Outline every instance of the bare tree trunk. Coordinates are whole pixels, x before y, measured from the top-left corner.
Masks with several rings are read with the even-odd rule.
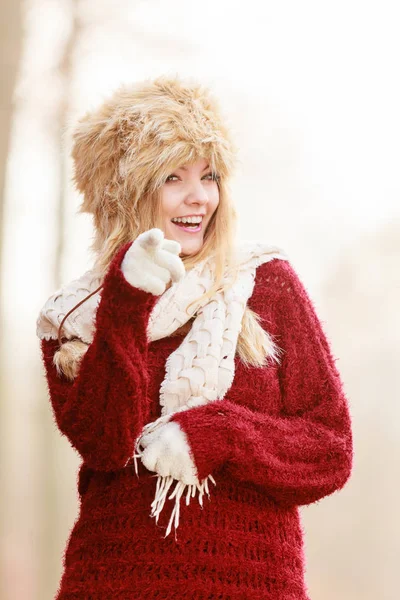
[[[60,479],[57,475],[57,470],[60,460],[58,453],[54,453],[52,423],[47,412],[43,430],[44,436],[41,447],[43,454],[40,462],[42,466],[42,476],[43,496],[41,520],[42,526],[40,573],[38,598],[50,598],[57,586],[60,573],[60,556],[57,550],[59,546],[60,514],[60,504],[62,500],[63,488],[59,486]],[[59,190],[58,199],[55,211],[56,246],[53,267],[53,290],[57,289],[61,285],[62,273],[62,261],[65,247],[66,229],[67,160],[63,141],[63,134],[67,124],[71,101],[71,83],[73,75],[73,55],[80,33],[80,27],[78,19],[78,0],[72,0],[70,7],[71,12],[70,16],[71,20],[70,34],[65,43],[61,60],[56,70],[62,77],[62,90],[53,126],[58,137],[59,177]]]
[[[2,18],[0,21],[0,52],[2,57],[1,72],[0,101],[0,233],[3,228],[3,202],[9,143],[13,110],[13,96],[17,75],[21,52],[21,4],[20,0],[3,0],[2,5]],[[1,253],[0,255],[0,265],[1,263]]]
[[[2,17],[0,21],[0,53],[2,60],[0,75],[1,84],[0,89],[0,273],[2,264],[2,258],[4,222],[4,196],[6,181],[7,159],[10,141],[11,127],[14,109],[13,95],[20,61],[22,41],[21,10],[21,0],[2,0]],[[3,370],[4,366],[3,355],[3,347],[0,343],[0,421],[2,430],[0,436],[1,443],[0,454],[2,460],[0,466],[0,481],[1,489],[4,489],[6,454],[3,443],[4,438],[2,434],[6,425],[6,419],[4,419],[5,397]],[[2,540],[0,560],[0,597],[5,598],[4,590],[7,586],[3,571],[3,569],[10,557],[5,544],[3,535],[0,535]],[[2,534],[4,528],[2,499],[4,495],[0,494],[0,533]],[[2,307],[0,302],[0,327],[3,332],[3,320]],[[3,296],[2,292],[1,277],[0,280],[0,300]]]

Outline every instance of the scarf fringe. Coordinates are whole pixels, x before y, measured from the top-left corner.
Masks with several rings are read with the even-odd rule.
[[[155,518],[157,524],[161,512],[165,504],[166,499],[175,499],[174,505],[170,517],[166,531],[165,538],[169,535],[174,525],[175,533],[179,525],[180,509],[180,503],[182,496],[186,495],[186,505],[190,505],[190,501],[196,494],[196,489],[198,492],[198,499],[200,506],[203,506],[203,498],[205,493],[210,500],[209,480],[215,485],[217,484],[211,474],[200,483],[194,484],[186,484],[169,476],[166,477],[158,475],[155,496],[151,506],[151,512],[150,516]],[[168,494],[175,483],[175,487],[170,495]]]
[[[203,498],[205,493],[210,498],[209,480],[216,486],[215,480],[211,474],[199,483],[187,484],[170,476],[165,476],[157,475],[156,489],[154,499],[151,505],[151,511],[150,516],[155,519],[157,525],[159,518],[167,499],[175,499],[174,505],[172,510],[166,531],[165,538],[169,535],[174,524],[175,534],[179,525],[180,509],[180,501],[183,495],[186,494],[186,505],[190,505],[190,501],[196,494],[196,489],[198,492],[198,500],[201,507],[203,507]],[[137,460],[141,455],[140,450],[133,454],[136,475],[138,476],[138,465]],[[168,494],[175,483],[175,487],[170,495]]]

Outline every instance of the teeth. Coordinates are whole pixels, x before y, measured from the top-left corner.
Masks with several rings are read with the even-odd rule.
[[[201,223],[202,221],[202,216],[196,216],[198,217],[192,216],[194,217],[190,217],[182,218],[181,217],[170,219],[174,222],[176,222],[181,223],[179,222],[186,223]]]

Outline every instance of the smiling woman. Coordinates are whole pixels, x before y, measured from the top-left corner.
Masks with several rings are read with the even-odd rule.
[[[167,238],[176,240],[181,244],[182,250],[181,254],[186,256],[198,253],[203,245],[205,233],[212,217],[217,209],[219,202],[219,194],[218,177],[211,171],[207,160],[203,158],[198,160],[192,164],[184,165],[174,171],[167,179],[161,189],[161,194],[162,228]]]
[[[36,324],[57,426],[83,458],[78,479],[80,514],[69,537],[57,600],[119,599],[124,600],[206,600],[309,600],[304,579],[303,546],[298,506],[314,502],[344,486],[352,466],[352,436],[346,399],[328,342],[305,289],[283,251],[263,241],[239,241],[234,238],[236,214],[228,186],[235,162],[235,150],[214,99],[205,86],[175,78],[162,77],[119,90],[104,105],[78,122],[74,137],[75,181],[84,195],[83,210],[94,215],[96,262],[92,269],[53,294],[44,305]]]

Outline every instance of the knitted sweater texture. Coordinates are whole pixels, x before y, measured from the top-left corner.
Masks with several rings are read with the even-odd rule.
[[[228,600],[310,600],[306,589],[303,535],[298,507],[314,502],[343,487],[351,474],[353,455],[351,420],[340,376],[326,336],[306,290],[289,261],[274,259],[257,267],[254,291],[247,305],[261,316],[263,325],[283,351],[280,366],[271,362],[267,367],[246,367],[236,355],[234,381],[224,398],[172,416],[186,434],[200,479],[211,473],[217,480],[203,506],[192,500],[188,506],[182,501],[180,525],[175,536],[163,537],[173,501],[168,499],[157,526],[149,514],[157,478],[139,462],[139,478],[135,473],[133,456],[135,440],[144,425],[160,416],[159,393],[167,357],[181,344],[182,334],[149,342],[146,333],[151,310],[158,297],[129,285],[120,269],[123,251],[116,255],[106,276],[96,316],[95,337],[83,359],[78,376],[73,383],[58,375],[51,360],[59,344],[54,339],[40,341],[53,414],[57,425],[83,459],[78,473],[79,513],[68,539],[63,559],[63,573],[55,600],[213,599]]]

